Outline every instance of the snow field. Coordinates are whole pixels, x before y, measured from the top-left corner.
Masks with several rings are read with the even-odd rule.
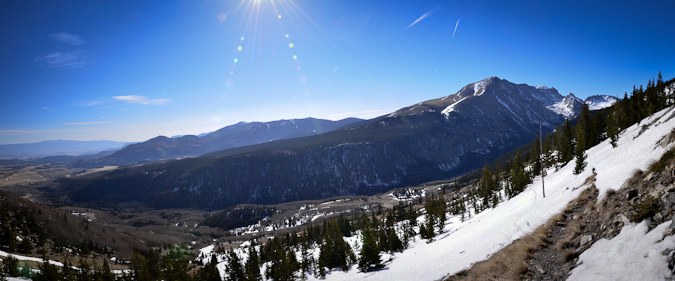
[[[664,237],[664,233],[671,222],[665,222],[648,232],[648,224],[646,220],[638,224],[632,224],[624,226],[619,234],[611,240],[600,239],[590,248],[580,255],[577,267],[572,270],[571,274],[567,280],[575,281],[632,280],[666,280],[672,276],[668,267],[667,256],[662,254],[663,250],[675,248],[675,236]]]

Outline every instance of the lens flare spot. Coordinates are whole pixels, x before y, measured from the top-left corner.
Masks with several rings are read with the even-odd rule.
[[[228,73],[231,75],[234,75],[234,70],[232,70]]]
[[[217,17],[218,21],[220,22],[224,22],[226,20],[227,16],[226,14],[222,13],[221,15],[220,13]]]
[[[289,48],[294,48],[294,43],[289,43]]]
[[[285,34],[285,38],[289,39],[287,38],[289,38],[289,34]]]
[[[301,74],[298,79],[301,84],[303,84],[303,85],[307,83],[307,77],[305,75]]]
[[[239,60],[237,59],[239,58],[234,58],[233,62],[236,64],[236,62],[237,64]]]
[[[242,36],[240,39],[240,41],[244,41],[245,39],[246,38]]]
[[[300,66],[298,66],[295,68],[299,71],[300,70]]]
[[[238,46],[237,49],[237,51],[242,51],[243,49],[243,47],[242,46]]]
[[[297,55],[293,55],[293,59],[296,60],[297,60]]]
[[[280,19],[282,18],[282,15],[280,14],[278,14],[277,18]]]

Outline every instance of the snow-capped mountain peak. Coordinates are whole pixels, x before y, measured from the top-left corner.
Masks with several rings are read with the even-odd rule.
[[[590,110],[598,110],[609,107],[616,103],[618,100],[618,98],[612,96],[606,95],[595,95],[593,96],[589,96],[586,100],[585,102],[588,106]]]
[[[584,102],[573,94],[570,93],[558,102],[552,105],[547,107],[547,108],[556,113],[562,115],[566,118],[570,118],[577,114],[580,110]]]

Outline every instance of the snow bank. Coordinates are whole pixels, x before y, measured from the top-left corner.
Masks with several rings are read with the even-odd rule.
[[[43,259],[40,258],[30,257],[20,255],[12,254],[2,251],[0,251],[0,256],[3,257],[11,256],[21,261],[30,261],[42,263]],[[63,267],[63,263],[57,261],[49,260],[49,263],[56,266]]]
[[[648,221],[635,225],[633,224],[624,226],[619,235],[610,240],[604,239],[599,240],[590,248],[580,255],[579,264],[571,273],[568,280],[575,281],[591,280],[595,281],[610,280],[665,280],[672,277],[668,265],[667,257],[661,253],[665,250],[675,248],[675,237],[669,236],[664,238],[664,233],[670,223],[670,221],[661,224],[648,233]]]
[[[392,260],[383,270],[370,273],[362,273],[354,270],[347,272],[332,272],[326,276],[326,280],[436,280],[469,268],[472,264],[486,259],[515,240],[529,233],[563,210],[569,202],[575,199],[579,193],[591,185],[583,183],[592,175],[592,168],[596,169],[596,185],[602,197],[609,189],[619,189],[638,169],[646,170],[651,163],[659,159],[663,153],[675,145],[671,144],[664,148],[660,144],[661,139],[675,128],[675,118],[669,119],[675,112],[672,106],[624,130],[616,148],[612,148],[609,139],[588,150],[587,169],[579,175],[573,175],[574,160],[557,171],[550,170],[545,178],[546,188],[546,198],[541,197],[541,178],[538,178],[519,195],[493,209],[487,210],[462,223],[457,217],[450,217],[445,234],[441,234],[434,242],[428,244],[421,240],[411,243],[411,247],[400,254],[394,255]],[[642,125],[651,124],[645,131],[641,132]],[[309,280],[316,280],[314,276],[310,276]]]

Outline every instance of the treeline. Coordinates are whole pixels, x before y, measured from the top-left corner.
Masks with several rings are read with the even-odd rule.
[[[206,225],[213,227],[218,227],[227,230],[250,225],[259,221],[265,217],[273,215],[276,211],[276,208],[266,207],[231,207],[227,209],[210,214],[205,215],[203,222]]]

